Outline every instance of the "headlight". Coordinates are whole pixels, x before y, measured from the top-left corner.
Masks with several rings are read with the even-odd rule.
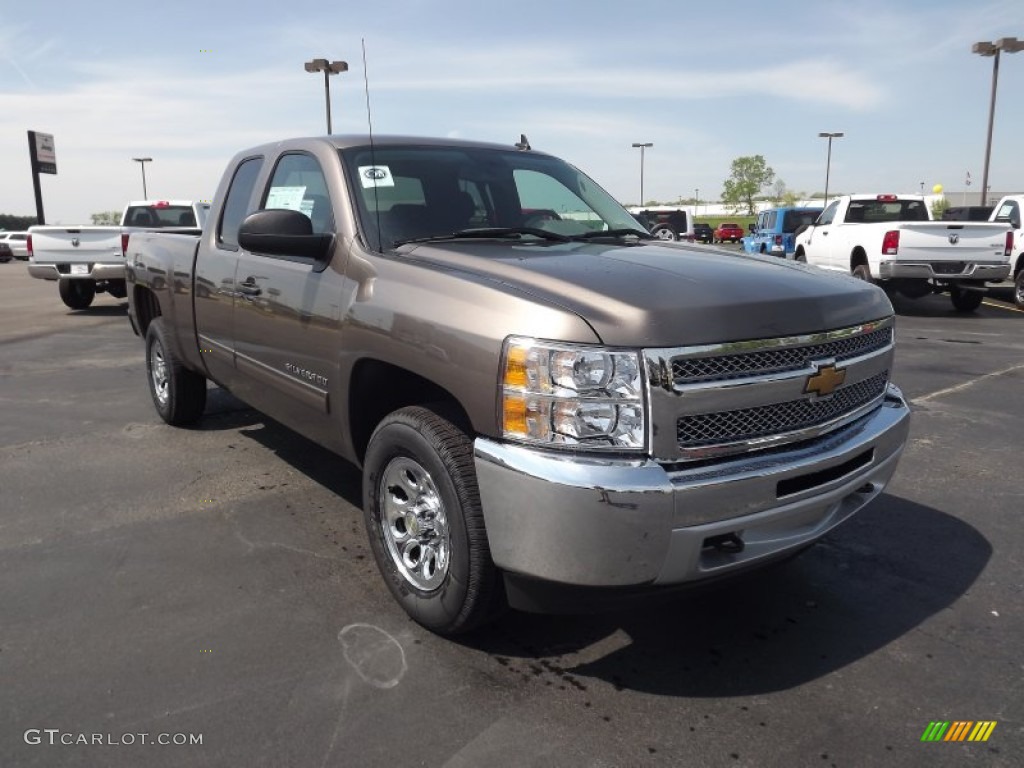
[[[534,444],[620,451],[640,451],[646,447],[646,426],[640,358],[637,352],[612,351],[598,347],[561,344],[511,336],[504,344],[501,392],[501,416],[503,437]]]

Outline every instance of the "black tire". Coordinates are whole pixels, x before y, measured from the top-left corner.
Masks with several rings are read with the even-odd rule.
[[[68,279],[60,279],[59,284],[59,292],[62,300],[70,309],[81,310],[88,308],[94,300],[96,292],[95,284],[92,280]]]
[[[1017,274],[1014,283],[1014,299],[1017,307],[1024,309],[1024,267]]]
[[[957,311],[966,312],[970,312],[976,310],[981,304],[985,295],[983,291],[963,290],[953,285],[950,290],[950,294],[953,305]]]
[[[801,263],[807,263],[806,254],[802,249],[798,249],[794,256],[794,261]]]
[[[146,333],[146,369],[150,392],[157,412],[166,423],[175,426],[182,426],[194,423],[202,416],[206,402],[206,378],[187,368],[176,357],[168,340],[162,317],[158,317],[151,321]]]
[[[869,266],[866,264],[858,264],[852,271],[852,276],[864,281],[871,283],[874,282],[871,275]]]
[[[505,605],[499,572],[491,560],[473,461],[472,440],[459,426],[433,410],[419,406],[400,409],[387,416],[375,429],[365,454],[363,478],[364,516],[370,544],[378,566],[394,598],[414,621],[439,634],[454,635],[474,628],[496,616]]]
[[[652,236],[656,239],[666,241],[675,241],[677,238],[676,234],[672,228],[666,225],[658,225],[651,230]]]

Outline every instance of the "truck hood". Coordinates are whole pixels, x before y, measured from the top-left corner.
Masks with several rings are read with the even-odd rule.
[[[893,308],[882,290],[859,280],[784,260],[674,244],[611,245],[603,243],[575,243],[512,245],[490,241],[418,245],[404,252],[409,260],[465,273],[467,278],[490,281],[576,313],[589,323],[604,343],[615,346],[664,347],[713,343],[804,334],[848,326],[890,315]]]

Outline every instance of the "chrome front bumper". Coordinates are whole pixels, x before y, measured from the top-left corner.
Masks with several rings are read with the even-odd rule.
[[[28,269],[30,275],[35,278],[54,281],[62,279],[81,279],[104,280],[125,279],[125,263],[88,263],[89,271],[85,274],[70,274],[70,263],[52,263],[42,264],[30,262]]]
[[[879,495],[893,475],[909,431],[909,409],[898,389],[891,385],[882,406],[861,419],[815,441],[791,448],[690,466],[682,464],[669,468],[651,460],[606,460],[557,455],[483,438],[475,441],[475,464],[492,558],[499,567],[512,573],[561,584],[584,586],[670,585],[699,580],[754,566],[815,541]],[[742,552],[729,552],[707,545],[708,538],[735,533],[745,543]]]
[[[1010,265],[1005,262],[1001,263],[991,262],[965,262],[962,271],[951,273],[936,271],[932,263],[926,262],[913,262],[881,261],[878,278],[883,279],[923,279],[997,281],[1003,280],[1009,275]]]

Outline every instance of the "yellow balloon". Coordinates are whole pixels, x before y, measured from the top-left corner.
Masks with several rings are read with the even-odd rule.
[[[932,189],[933,193],[936,194],[941,194],[943,190],[943,185],[941,184],[935,184]]]

